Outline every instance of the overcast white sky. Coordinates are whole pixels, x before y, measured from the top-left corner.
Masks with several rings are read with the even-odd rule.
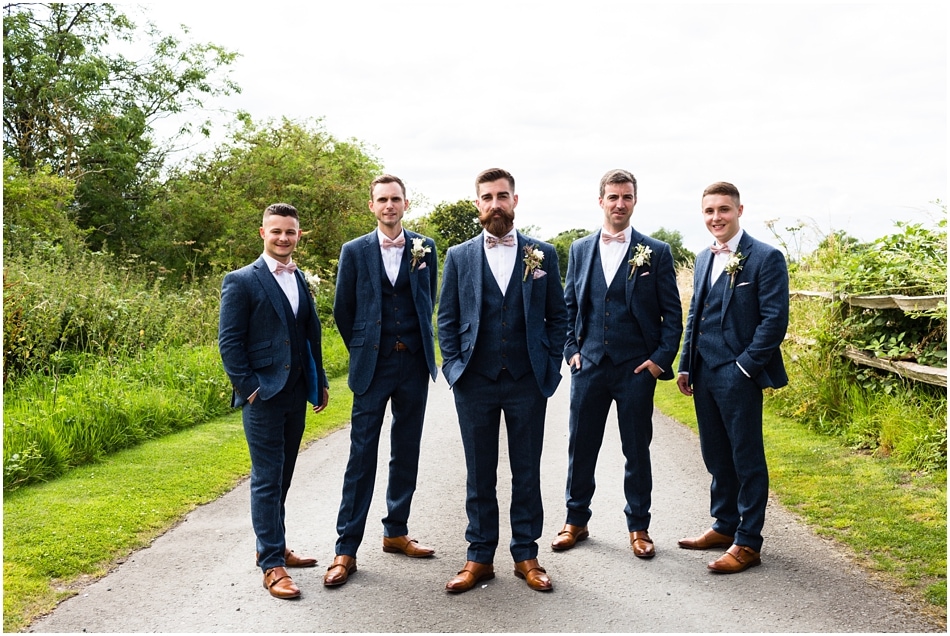
[[[338,138],[356,138],[371,146],[387,171],[404,178],[419,213],[439,202],[474,197],[474,176],[485,167],[502,167],[514,173],[519,197],[516,224],[539,226],[541,239],[571,228],[597,229],[603,217],[597,203],[599,178],[609,169],[622,166],[637,175],[640,190],[632,225],[648,235],[661,227],[682,232],[685,246],[696,252],[711,241],[702,223],[699,203],[704,186],[723,179],[737,184],[746,207],[741,224],[751,235],[775,243],[764,221],[778,218],[780,229],[805,220],[809,233],[843,229],[865,241],[893,232],[895,219],[932,223],[939,215],[933,201],[947,199],[947,10],[944,3],[754,4],[601,2],[431,2],[405,1],[272,2],[248,4],[163,1],[148,5],[149,17],[168,33],[185,23],[195,41],[210,41],[241,53],[232,73],[244,91],[221,104],[231,110],[245,109],[256,119],[322,117],[327,131]]]

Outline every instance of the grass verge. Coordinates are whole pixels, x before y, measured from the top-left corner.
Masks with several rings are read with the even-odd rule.
[[[249,472],[250,464],[239,411],[226,416],[112,455],[98,463],[77,468],[49,483],[27,486],[3,496],[3,607],[5,632],[24,630],[34,618],[52,610],[59,601],[76,593],[83,581],[104,575],[118,561],[154,540],[190,511],[232,489]],[[344,376],[331,381],[331,399],[326,411],[317,415],[309,413],[304,443],[310,443],[347,423],[353,401]]]
[[[793,421],[771,413],[767,404],[764,425],[765,446],[770,473],[770,488],[786,508],[798,515],[821,536],[835,540],[861,565],[870,571],[889,588],[912,597],[928,612],[946,624],[947,560],[947,471],[916,472],[889,458],[875,457],[846,448],[833,438],[820,435]],[[696,420],[692,400],[682,397],[673,382],[660,382],[654,403],[662,412],[696,430]]]

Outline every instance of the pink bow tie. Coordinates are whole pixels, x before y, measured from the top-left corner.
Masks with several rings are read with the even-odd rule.
[[[617,234],[613,234],[606,232],[602,230],[601,234],[601,238],[604,244],[609,244],[614,241],[621,243],[625,243],[626,240],[624,232],[621,232]]]
[[[383,237],[382,245],[383,249],[386,249],[404,247],[405,243],[405,239],[403,235],[394,240],[387,237]]]
[[[728,245],[718,246],[714,243],[710,248],[710,249],[714,255],[723,254],[729,254],[733,252]]]
[[[515,237],[510,234],[500,238],[489,235],[486,236],[485,241],[487,249],[491,249],[500,244],[504,246],[515,246]]]
[[[296,265],[293,263],[286,265],[282,263],[278,263],[274,273],[279,275],[283,272],[287,272],[292,273],[297,269]]]

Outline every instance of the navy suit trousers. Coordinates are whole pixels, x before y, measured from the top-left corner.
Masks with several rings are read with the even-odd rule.
[[[421,439],[430,377],[424,352],[420,349],[417,353],[393,351],[390,355],[378,357],[372,383],[365,393],[354,396],[351,423],[350,453],[344,477],[343,494],[337,521],[336,553],[355,557],[363,537],[375,483],[379,441],[387,405],[391,406],[391,449],[387,498],[387,516],[382,520],[385,537],[398,537],[408,534],[408,520],[412,499],[416,486]]]
[[[542,535],[543,511],[540,482],[540,467],[547,400],[541,392],[534,374],[528,373],[515,381],[506,369],[493,381],[469,369],[453,386],[467,468],[467,490],[466,509],[469,521],[465,536],[468,543],[467,560],[485,564],[492,563],[499,540],[499,510],[496,489],[499,454],[500,421],[503,413],[506,426],[512,481],[510,517],[512,537],[509,550],[515,562],[536,558],[538,553],[537,539]]]
[[[590,507],[594,493],[596,461],[603,441],[607,417],[612,402],[616,402],[619,429],[623,454],[626,459],[624,475],[625,513],[629,532],[649,529],[652,485],[652,473],[649,447],[652,441],[653,429],[653,400],[657,381],[647,369],[635,374],[634,369],[644,362],[644,358],[638,358],[616,365],[605,356],[598,365],[583,357],[580,371],[572,368],[569,432],[569,463],[566,493],[567,505],[566,523],[582,527],[587,525],[592,513]]]
[[[285,535],[285,502],[291,483],[301,440],[305,428],[307,392],[305,379],[302,373],[293,386],[287,387],[268,400],[256,399],[242,408],[242,418],[252,466],[250,480],[251,510],[252,523],[257,539],[258,563],[262,570],[284,565]]]
[[[693,376],[694,402],[697,418],[702,456],[711,477],[711,514],[716,520],[712,528],[721,534],[735,535],[735,543],[759,551],[763,542],[761,533],[764,523],[768,494],[769,479],[764,448],[762,425],[763,399],[762,390],[755,381],[745,376],[734,362],[712,368],[700,359]]]

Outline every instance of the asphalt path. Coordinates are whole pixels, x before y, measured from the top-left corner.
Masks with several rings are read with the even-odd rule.
[[[651,533],[658,552],[653,560],[638,560],[631,551],[623,513],[623,460],[613,411],[599,460],[590,539],[567,552],[552,553],[550,543],[563,523],[567,447],[569,380],[566,370],[560,388],[548,404],[542,474],[545,520],[539,559],[553,581],[554,591],[540,594],[515,577],[508,548],[510,476],[502,433],[498,491],[502,515],[501,542],[495,561],[496,578],[458,596],[446,593],[443,586],[465,563],[465,470],[453,397],[441,376],[430,392],[422,449],[419,481],[410,521],[410,534],[438,551],[432,559],[411,559],[381,551],[388,453],[388,418],[384,428],[375,495],[356,573],[340,588],[323,588],[322,576],[333,557],[336,516],[348,452],[348,427],[314,443],[300,455],[288,503],[288,545],[299,554],[318,557],[318,567],[290,570],[303,595],[292,601],[274,599],[263,589],[261,572],[255,565],[247,480],[219,499],[190,513],[181,523],[32,625],[32,632],[505,632],[924,632],[945,630],[901,598],[877,585],[836,546],[821,539],[771,499],[768,507],[761,566],[733,576],[709,573],[705,564],[721,553],[677,549],[676,539],[697,534],[709,527],[708,498],[709,479],[701,460],[697,436],[687,428],[656,411],[652,449],[654,483]]]

